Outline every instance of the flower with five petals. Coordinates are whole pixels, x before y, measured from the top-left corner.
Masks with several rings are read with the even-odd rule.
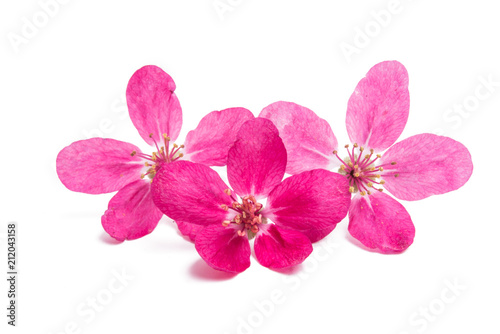
[[[366,247],[386,253],[399,252],[408,248],[413,242],[415,229],[409,214],[400,202],[382,192],[384,188],[398,199],[412,201],[455,190],[464,185],[472,174],[473,166],[470,154],[465,146],[450,138],[427,133],[416,135],[394,144],[402,132],[408,119],[409,109],[408,74],[403,65],[396,61],[388,61],[376,64],[358,84],[348,103],[346,119],[347,132],[353,145],[346,145],[345,157],[339,155],[336,138],[327,122],[308,109],[293,103],[278,102],[266,107],[259,116],[270,119],[277,127],[288,152],[287,173],[294,174],[313,168],[333,169],[340,167],[338,171],[349,181],[350,191],[354,196],[349,209],[349,233]]]
[[[254,247],[256,259],[264,266],[274,269],[284,268],[300,264],[312,251],[311,243],[321,239],[331,232],[346,215],[350,202],[347,180],[339,174],[320,169],[303,172],[283,180],[287,161],[287,152],[275,126],[268,119],[256,118],[244,123],[239,130],[236,140],[228,153],[227,168],[228,180],[233,190],[229,188],[216,172],[205,165],[184,161],[177,161],[166,166],[158,172],[152,183],[153,199],[158,208],[170,218],[198,228],[195,238],[195,247],[199,254],[212,268],[223,271],[237,273],[244,271],[250,266],[250,240],[255,238]],[[267,197],[266,207],[258,201]]]
[[[189,132],[184,145],[171,144],[178,137],[182,124],[182,110],[174,91],[176,87],[172,78],[159,67],[150,65],[143,67],[135,72],[128,83],[126,94],[130,118],[141,136],[148,144],[154,147],[154,151],[151,155],[143,153],[136,145],[112,139],[94,138],[74,142],[60,151],[56,160],[57,173],[62,183],[70,190],[91,194],[108,193],[118,191],[110,201],[107,209],[101,219],[105,231],[114,238],[121,241],[140,238],[150,233],[157,225],[163,213],[153,204],[150,188],[151,180],[164,166],[180,159],[187,159],[200,163],[217,166],[225,165],[229,148],[233,142],[240,125],[247,120],[254,117],[251,112],[243,108],[235,108],[211,112],[202,119],[196,129]]]

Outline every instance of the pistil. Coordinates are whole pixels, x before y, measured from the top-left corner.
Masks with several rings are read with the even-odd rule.
[[[259,230],[259,225],[267,222],[266,218],[261,216],[260,211],[264,208],[262,204],[257,202],[254,196],[250,195],[246,196],[241,199],[241,203],[239,203],[233,195],[230,189],[227,189],[223,192],[230,197],[232,201],[231,206],[224,204],[220,207],[227,211],[232,210],[236,212],[236,216],[231,220],[225,220],[221,223],[225,228],[232,224],[239,226],[238,233],[239,236],[243,236],[248,233],[249,239],[252,239]]]
[[[361,160],[365,148],[355,143],[353,146],[352,150],[349,150],[349,145],[344,145],[347,151],[348,157],[344,159],[340,158],[336,150],[332,152],[342,164],[339,169],[339,173],[345,175],[349,181],[349,190],[351,193],[355,193],[359,191],[361,196],[373,194],[369,189],[373,189],[379,191],[383,191],[383,188],[377,188],[373,185],[382,185],[386,182],[381,179],[385,166],[390,165],[394,165],[398,162],[392,161],[394,162],[378,165],[375,163],[381,158],[381,154],[376,154],[374,158],[374,149],[369,149],[370,153],[365,155]],[[360,152],[356,152],[357,149]]]
[[[179,159],[183,157],[183,153],[179,153],[180,149],[184,148],[184,145],[178,145],[174,143],[172,149],[170,149],[170,138],[167,134],[163,134],[163,140],[164,146],[159,147],[158,143],[154,139],[151,132],[150,136],[153,140],[157,150],[150,155],[142,153],[138,153],[135,151],[131,152],[131,156],[137,156],[145,160],[145,166],[149,167],[145,173],[140,175],[143,180],[146,176],[151,179],[152,179],[164,163],[170,163]]]

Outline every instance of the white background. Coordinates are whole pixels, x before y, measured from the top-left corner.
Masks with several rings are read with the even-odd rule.
[[[35,0],[3,1],[0,6],[1,38],[0,84],[1,188],[1,232],[5,234],[7,222],[18,222],[19,244],[18,326],[12,333],[335,333],[499,333],[499,304],[498,239],[500,232],[497,183],[500,94],[500,59],[498,6],[492,0],[460,1],[401,0],[395,11],[389,0],[337,1],[309,1],[221,0],[232,9],[219,16],[213,0],[67,1],[44,23],[41,5]],[[414,244],[403,254],[387,255],[366,251],[348,237],[346,218],[324,242],[317,243],[311,259],[288,275],[262,268],[253,257],[250,269],[235,277],[212,270],[200,259],[192,244],[180,236],[171,220],[164,217],[153,233],[139,240],[116,244],[104,233],[99,220],[113,194],[91,195],[70,192],[60,183],[55,172],[56,153],[74,141],[98,135],[131,142],[150,152],[129,120],[123,99],[127,82],[134,71],[146,64],[159,65],[174,78],[185,118],[179,142],[210,111],[239,106],[249,108],[256,116],[264,106],[279,100],[292,101],[308,107],[330,123],[341,146],[348,142],[344,121],[347,101],[357,83],[376,62],[395,59],[403,63],[409,72],[411,104],[408,124],[400,139],[424,132],[440,132],[464,143],[471,152],[475,169],[470,181],[460,190],[420,201],[403,203],[410,213],[417,230]],[[14,34],[21,37],[26,20],[34,21],[45,25],[15,48],[10,40]],[[6,327],[7,283],[2,279],[0,295],[2,334]],[[377,24],[373,14],[389,8],[394,12],[384,25]],[[114,280],[114,273],[124,271],[131,277],[125,285]],[[346,58],[340,46],[358,46],[356,54]],[[96,312],[87,304],[93,297],[105,305]],[[480,80],[489,78],[498,83],[489,91]],[[452,109],[465,103],[470,103],[462,114]],[[6,246],[3,238],[1,260],[6,263]],[[369,28],[369,42],[358,34]],[[477,89],[488,97],[474,98]],[[461,285],[455,293],[448,285]]]

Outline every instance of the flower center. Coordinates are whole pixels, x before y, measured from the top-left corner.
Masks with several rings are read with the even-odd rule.
[[[267,224],[267,219],[260,214],[263,207],[263,204],[257,202],[254,196],[250,195],[242,198],[240,204],[232,194],[230,189],[226,189],[224,192],[231,197],[232,201],[231,206],[224,204],[220,205],[225,211],[232,210],[236,212],[235,217],[231,220],[224,220],[221,225],[228,227],[231,223],[240,228],[237,231],[239,236],[244,236],[247,232],[249,240],[253,238],[259,230],[259,224]]]
[[[138,153],[134,150],[131,154],[132,157],[136,155],[146,160],[145,162],[145,166],[148,167],[146,173],[140,175],[143,180],[146,176],[152,180],[163,164],[172,162],[177,160],[183,157],[183,153],[179,152],[184,146],[173,143],[172,147],[170,149],[170,138],[167,134],[163,134],[164,141],[164,146],[159,147],[157,142],[153,138],[157,151],[152,153],[152,155],[148,155],[143,153]],[[152,138],[154,134],[150,133],[150,138]]]
[[[386,182],[381,179],[381,173],[386,165],[396,165],[395,161],[388,164],[377,165],[377,161],[381,158],[381,154],[375,154],[373,149],[368,150],[370,153],[363,156],[365,149],[357,144],[355,143],[353,146],[352,150],[349,150],[349,145],[345,145],[348,155],[345,159],[341,159],[338,155],[336,150],[332,153],[338,158],[342,164],[339,169],[339,173],[346,176],[349,181],[349,190],[351,193],[355,193],[359,191],[362,196],[372,194],[372,189],[383,192],[383,188],[376,188],[382,185]],[[398,173],[393,176],[397,177]]]

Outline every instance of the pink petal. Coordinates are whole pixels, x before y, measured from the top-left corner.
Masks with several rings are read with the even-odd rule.
[[[270,193],[267,201],[267,205],[262,214],[273,221],[281,228],[297,230],[304,233],[313,243],[328,235],[347,214],[351,199],[349,191],[349,184],[347,178],[339,174],[322,169],[316,169],[291,176],[287,178]]]
[[[212,166],[225,166],[227,161],[227,153],[234,142],[241,125],[246,121],[254,118],[253,114],[248,110],[244,108],[231,108],[220,111],[214,111],[205,116],[200,122],[195,130],[190,131],[187,135],[185,143],[185,148],[184,152],[187,160]]]
[[[144,166],[137,155],[131,156],[132,151],[141,152],[135,145],[112,139],[92,138],[75,142],[61,150],[57,156],[56,165],[58,175],[61,181],[69,190],[91,194],[98,194],[112,192],[119,190],[129,183],[139,179],[141,170]]]
[[[254,248],[256,257],[260,264],[271,269],[279,269],[297,265],[303,262],[311,253],[313,249],[310,240],[303,234],[297,231],[286,229],[282,229],[272,224],[260,225],[260,230],[255,241]]]
[[[229,182],[237,194],[241,196],[254,195],[257,199],[266,197],[275,186],[280,183],[285,173],[287,158],[286,150],[278,131],[272,122],[266,119],[259,118],[245,122],[241,127],[233,146],[229,151],[228,156],[227,170]]]
[[[154,230],[162,216],[161,211],[156,208],[152,199],[149,181],[138,180],[121,189],[111,200],[108,205],[108,209],[101,218],[102,225],[107,233],[114,238],[121,241],[140,238],[150,233]]]
[[[465,184],[472,174],[473,166],[470,153],[464,145],[450,138],[431,134],[420,134],[406,139],[393,145],[382,157],[382,163],[385,164],[383,178],[386,182],[384,187],[396,197],[405,200],[419,200],[433,195],[440,194],[455,190]],[[393,166],[391,162],[397,162]]]
[[[314,112],[309,109],[291,102],[283,102],[279,101],[272,104],[263,109],[259,117],[267,118],[273,122],[278,129],[287,151],[288,157],[286,172],[293,175],[308,170],[319,168],[330,169],[338,164],[332,155],[332,151],[337,149],[337,141],[329,124],[323,119],[318,117]]]
[[[410,216],[403,206],[391,197],[383,193],[376,191],[372,195],[366,196],[357,195],[353,198],[349,212],[349,224],[348,229],[350,234],[368,248],[378,249],[383,253],[390,253],[402,251],[406,249],[412,244],[415,234],[415,229]]]
[[[371,148],[377,151],[383,151],[395,142],[403,130],[408,119],[409,109],[408,74],[404,66],[396,61],[388,61],[376,64],[358,84],[354,92],[349,99],[346,118],[346,124],[349,137],[352,143],[357,143],[367,148]]]
[[[153,199],[158,208],[172,220],[207,226],[205,225],[214,224],[220,225],[227,218],[228,212],[223,210],[220,205],[223,204],[230,205],[232,201],[229,196],[224,193],[224,190],[229,188],[222,180],[217,172],[204,165],[194,163],[187,161],[177,161],[172,163],[163,165],[156,175],[153,180],[152,187]]]
[[[234,273],[240,273],[247,269],[250,265],[250,258],[251,252],[249,242],[246,235],[240,236],[236,233],[236,229],[232,226],[224,227],[221,224],[208,226],[201,231],[196,238],[195,245],[196,249],[200,255],[207,263],[211,267],[217,270]]]
[[[156,66],[150,65],[143,67],[135,72],[128,83],[126,94],[130,118],[142,137],[148,144],[153,145],[155,140],[158,142],[163,142],[163,133],[167,134],[173,142],[178,137],[182,124],[182,112],[180,104],[174,92],[176,87],[172,78],[160,68]],[[149,137],[152,132],[152,138]]]
[[[204,226],[196,224],[186,223],[187,222],[176,221],[178,228],[182,235],[189,237],[190,240],[194,242],[198,233],[205,228],[204,227]]]

